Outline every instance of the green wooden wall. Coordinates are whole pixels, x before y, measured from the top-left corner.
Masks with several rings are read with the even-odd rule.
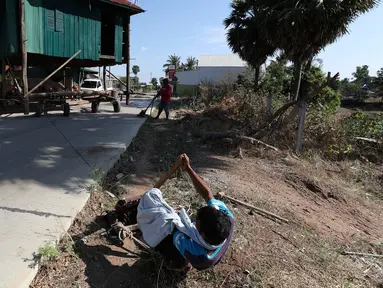
[[[98,61],[101,47],[101,4],[96,1],[91,1],[67,0],[63,1],[41,0],[26,0],[25,13],[26,25],[27,47],[28,52],[33,53],[59,57],[69,58],[79,50],[83,51],[75,58]],[[116,16],[115,41],[115,52],[116,62],[122,62],[123,30],[123,21],[121,16]]]
[[[99,56],[101,36],[101,11],[96,7],[90,10],[88,5],[88,1],[69,0],[63,1],[35,0],[27,0],[25,8],[26,31],[27,41],[27,49],[29,53],[43,54],[52,56],[69,58],[79,50],[83,50],[76,58],[83,59],[99,60]]]
[[[1,27],[0,28],[0,58],[5,57],[14,53],[18,53],[19,49],[19,36],[18,13],[18,1],[12,0],[0,0],[3,1],[1,8],[2,10],[5,6],[5,11],[3,11],[2,18],[0,22]]]
[[[33,53],[66,58],[69,58],[79,50],[83,51],[75,58],[98,61],[101,47],[101,13],[102,5],[99,1],[61,0],[25,0],[25,17],[26,27],[27,49],[29,53]],[[0,7],[4,12],[0,20],[0,59],[4,56],[19,52],[19,22],[18,0],[0,0],[4,1]],[[117,63],[121,63],[123,55],[123,16],[127,11],[112,6],[108,9],[115,9],[116,18],[115,37],[115,55]],[[5,11],[2,9],[5,5]]]

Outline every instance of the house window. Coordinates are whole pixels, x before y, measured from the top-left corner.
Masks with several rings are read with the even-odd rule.
[[[56,21],[55,26],[56,24],[55,30],[58,32],[64,32],[64,13],[60,11],[56,10],[55,13],[56,17]]]
[[[64,32],[64,16],[63,12],[56,10],[46,10],[46,26],[48,30],[53,31],[60,32]]]

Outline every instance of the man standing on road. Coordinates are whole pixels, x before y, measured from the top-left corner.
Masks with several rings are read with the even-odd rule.
[[[162,87],[161,88],[158,93],[157,92],[156,98],[160,96],[161,96],[161,100],[158,109],[158,113],[156,117],[153,119],[159,119],[160,114],[165,110],[167,121],[169,118],[169,112],[171,99],[172,93],[172,88],[170,84],[169,85],[169,81],[166,77],[163,81]]]

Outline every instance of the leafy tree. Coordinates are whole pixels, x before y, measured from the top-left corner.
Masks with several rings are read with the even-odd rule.
[[[295,80],[292,92],[293,99],[297,99],[299,91],[301,78],[304,64],[309,61],[323,48],[327,45],[332,43],[339,37],[347,33],[348,25],[353,21],[361,14],[366,12],[372,8],[377,4],[377,0],[333,1],[321,1],[315,0],[307,1],[293,0],[289,1],[269,0],[242,0],[233,2],[246,8],[251,7],[246,13],[247,22],[242,24],[242,26],[247,25],[258,29],[252,29],[253,33],[248,33],[239,36],[242,42],[247,43],[242,45],[244,47],[250,47],[256,42],[257,38],[262,39],[273,48],[281,50],[287,59],[293,61],[295,68]],[[254,50],[248,49],[244,49],[249,53]],[[262,52],[257,55],[264,55]],[[258,37],[251,36],[253,34]]]
[[[139,81],[139,77],[138,76],[134,76],[132,79],[133,85],[134,88],[135,86],[135,89],[139,89],[140,85]]]
[[[194,70],[196,69],[198,64],[198,60],[194,57],[190,56],[186,59],[186,63],[184,64],[183,64],[185,72],[186,71]]]
[[[140,67],[138,65],[134,65],[132,68],[132,71],[135,76],[137,76],[140,71]]]
[[[380,68],[377,72],[377,76],[374,80],[375,91],[379,93],[383,93],[383,68]]]
[[[261,86],[263,89],[272,93],[276,96],[288,95],[291,87],[290,83],[293,77],[293,70],[291,66],[287,66],[285,61],[272,60],[268,66],[266,70],[265,76],[261,84]]]
[[[175,65],[177,71],[179,71],[180,68],[181,70],[181,57],[174,54],[169,56],[168,55],[168,59],[164,65],[163,64],[164,71],[167,75],[169,72],[169,66],[171,65]]]
[[[151,81],[151,83],[155,89],[158,85],[158,81],[157,78],[152,78]]]
[[[356,67],[356,71],[352,74],[354,78],[355,78],[354,83],[360,86],[366,85],[368,86],[371,82],[371,77],[369,74],[369,67],[368,65],[364,65],[362,66],[358,66]]]

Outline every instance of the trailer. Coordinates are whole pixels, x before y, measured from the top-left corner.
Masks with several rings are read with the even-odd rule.
[[[42,114],[47,115],[49,111],[63,111],[63,115],[67,117],[70,115],[70,104],[66,101],[73,98],[85,100],[91,103],[91,112],[97,114],[100,102],[110,102],[113,106],[114,112],[119,113],[121,110],[121,105],[118,98],[119,94],[119,91],[63,91],[59,92],[51,92],[33,93],[29,95],[30,112],[35,112],[36,117],[40,117]],[[4,99],[0,99],[0,114],[21,113],[24,111],[24,97],[17,95],[12,96]]]

